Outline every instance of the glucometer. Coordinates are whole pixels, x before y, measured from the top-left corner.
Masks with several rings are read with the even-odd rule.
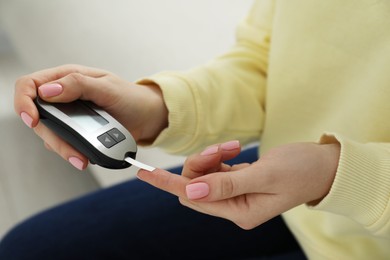
[[[140,168],[149,167],[136,161],[137,146],[135,141],[130,132],[114,118],[108,113],[101,108],[90,102],[78,100],[68,103],[48,103],[38,97],[34,100],[40,115],[40,121],[79,151],[89,158],[91,164],[96,164],[109,169],[121,169],[129,167],[133,164]],[[155,168],[151,167],[146,170],[152,170]]]

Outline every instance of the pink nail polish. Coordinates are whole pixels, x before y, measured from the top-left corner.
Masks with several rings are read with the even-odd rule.
[[[83,161],[76,157],[70,157],[68,160],[74,167],[80,170],[84,170],[83,169],[84,164]]]
[[[32,128],[32,124],[33,120],[32,117],[29,116],[26,112],[22,112],[20,115],[21,117],[23,122],[30,128]]]
[[[188,199],[199,199],[204,197],[208,195],[209,193],[209,187],[207,183],[204,183],[200,182],[198,183],[190,184],[186,186],[186,192]]]
[[[56,96],[62,93],[63,89],[63,88],[60,84],[56,83],[52,83],[54,84],[45,84],[39,87],[39,91],[42,97],[51,97]]]
[[[218,152],[219,147],[216,145],[212,146],[207,148],[202,152],[199,154],[204,156],[214,154]]]
[[[232,150],[237,149],[241,146],[240,145],[239,141],[235,140],[233,141],[231,141],[221,144],[221,149],[226,150]]]

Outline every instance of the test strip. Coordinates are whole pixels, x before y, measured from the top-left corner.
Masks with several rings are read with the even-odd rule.
[[[138,168],[149,171],[151,172],[151,171],[155,170],[155,167],[150,166],[140,162],[130,157],[126,157],[125,160],[127,162]]]

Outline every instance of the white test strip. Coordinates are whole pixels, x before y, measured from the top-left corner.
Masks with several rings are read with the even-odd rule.
[[[152,172],[154,169],[155,171],[155,167],[150,166],[140,162],[130,157],[126,157],[125,160],[127,162],[138,168]]]

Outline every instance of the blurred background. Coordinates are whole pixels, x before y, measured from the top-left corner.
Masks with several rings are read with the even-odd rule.
[[[21,76],[42,69],[69,63],[73,63],[105,69],[114,73],[129,81],[164,70],[184,70],[203,63],[217,55],[224,53],[234,42],[235,31],[237,23],[244,18],[253,1],[231,0],[161,0],[65,0],[0,0],[0,130],[2,141],[0,156],[0,236],[14,224],[36,212],[94,190],[109,186],[133,178],[137,169],[133,167],[123,170],[109,170],[90,165],[82,174],[57,156],[44,148],[41,140],[23,124],[13,110],[13,90],[16,79]],[[168,154],[156,148],[140,148],[136,159],[153,166],[167,168],[178,165],[184,161],[184,157]]]

